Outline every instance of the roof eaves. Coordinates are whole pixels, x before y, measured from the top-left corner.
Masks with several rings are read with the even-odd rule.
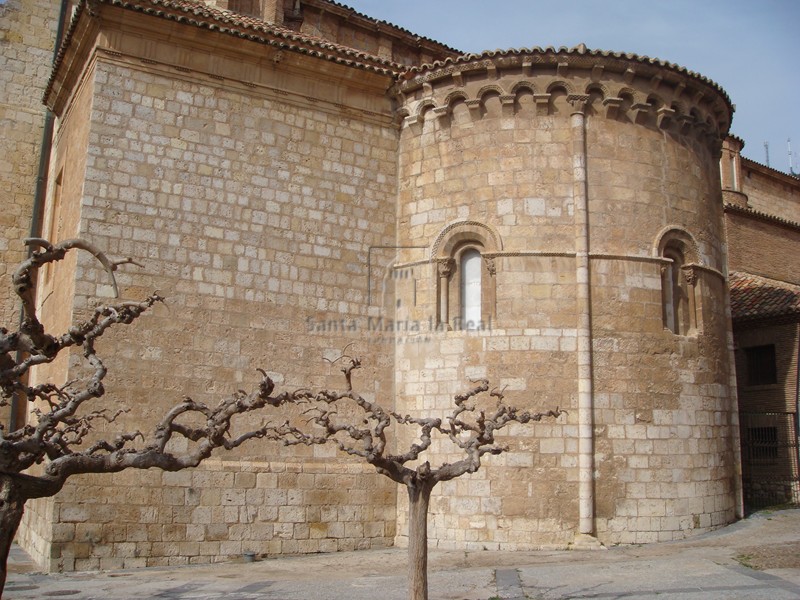
[[[742,168],[747,169],[758,170],[774,176],[779,176],[788,180],[787,183],[791,184],[800,185],[800,174],[796,174],[792,172],[787,172],[779,170],[744,156],[742,156]]]
[[[152,16],[176,21],[218,32],[272,45],[288,50],[334,62],[342,65],[371,71],[385,76],[394,76],[405,67],[390,60],[312,36],[299,34],[289,29],[269,24],[261,20],[214,8],[193,0],[82,0],[78,4],[55,60],[52,72],[43,96],[47,98],[55,82],[55,75],[61,65],[82,14],[88,10],[90,15],[96,14],[93,4],[106,4]],[[192,16],[201,18],[196,20]]]
[[[403,35],[428,44],[444,50],[450,53],[461,55],[462,51],[447,45],[434,39],[419,35],[395,24],[385,20],[380,20],[360,12],[345,4],[331,0],[312,0],[318,3],[336,7],[359,18],[369,22],[377,26],[384,26],[393,30]]]
[[[743,272],[732,272],[729,277],[732,317],[736,323],[774,319],[795,320],[800,317],[800,286]]]
[[[784,226],[796,230],[800,230],[800,223],[749,208],[744,207],[729,203],[725,203],[723,207],[725,213],[736,213],[750,217],[761,221]]]

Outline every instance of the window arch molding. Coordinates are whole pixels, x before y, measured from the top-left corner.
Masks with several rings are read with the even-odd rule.
[[[700,264],[700,254],[698,245],[693,236],[686,230],[678,226],[673,225],[664,228],[658,235],[653,250],[654,256],[662,256],[666,247],[670,245],[678,245],[684,253],[688,261],[692,264]]]
[[[502,242],[500,236],[492,227],[477,221],[457,221],[446,226],[438,235],[432,247],[431,256],[433,260],[443,259],[451,257],[455,248],[467,241],[477,242],[484,247],[486,253],[494,253],[502,251]]]
[[[699,330],[698,311],[698,271],[697,267],[701,266],[698,246],[692,235],[681,227],[671,226],[661,231],[653,248],[654,255],[661,259],[662,320],[665,329],[677,335],[693,335]]]
[[[475,221],[461,221],[452,223],[443,229],[437,237],[431,249],[431,262],[435,263],[436,291],[436,325],[448,329],[480,329],[495,318],[496,295],[495,274],[495,255],[502,250],[502,242],[498,233],[486,224]]]

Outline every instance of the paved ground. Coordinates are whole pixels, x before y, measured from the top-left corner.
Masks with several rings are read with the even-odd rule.
[[[732,526],[687,541],[638,546],[615,547],[605,550],[581,550],[557,552],[432,552],[430,559],[430,600],[508,600],[582,598],[604,599],[759,600],[800,599],[800,509],[759,513]],[[59,598],[108,600],[158,599],[175,600],[405,600],[405,552],[400,549],[268,559],[251,563],[235,562],[206,566],[145,569],[47,575],[35,572],[23,552],[16,548],[9,566],[10,573],[4,596],[7,600]]]

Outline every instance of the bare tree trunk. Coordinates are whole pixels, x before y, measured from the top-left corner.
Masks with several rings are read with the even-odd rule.
[[[409,585],[409,600],[428,600],[427,565],[427,518],[430,496],[435,483],[427,480],[416,480],[411,484],[407,484],[409,500],[408,548],[409,570],[408,575]]]
[[[7,561],[13,540],[20,523],[24,510],[25,498],[19,494],[13,478],[5,475],[0,475],[0,599],[2,597],[7,575]]]

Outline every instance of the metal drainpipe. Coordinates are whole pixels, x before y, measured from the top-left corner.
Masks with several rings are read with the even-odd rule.
[[[45,119],[40,148],[40,156],[29,233],[29,237],[37,237],[41,235],[40,222],[46,196],[47,182],[52,146],[52,141],[55,117],[50,108],[45,108]],[[66,23],[69,5],[69,0],[62,0],[53,51],[52,62],[54,67],[57,58]],[[14,394],[11,399],[11,406],[9,424],[9,430],[14,431],[25,422],[25,415],[21,414],[25,399],[19,397],[19,394]],[[16,359],[18,364],[22,359],[22,352],[17,352]],[[25,315],[20,308],[20,329]],[[30,255],[30,248],[27,254]]]
[[[573,167],[573,194],[575,221],[577,328],[578,396],[579,445],[578,449],[579,483],[579,537],[594,536],[595,531],[594,496],[593,384],[592,365],[591,310],[589,255],[589,234],[586,135],[586,118],[584,112],[586,97],[570,97],[575,109],[571,116]]]

